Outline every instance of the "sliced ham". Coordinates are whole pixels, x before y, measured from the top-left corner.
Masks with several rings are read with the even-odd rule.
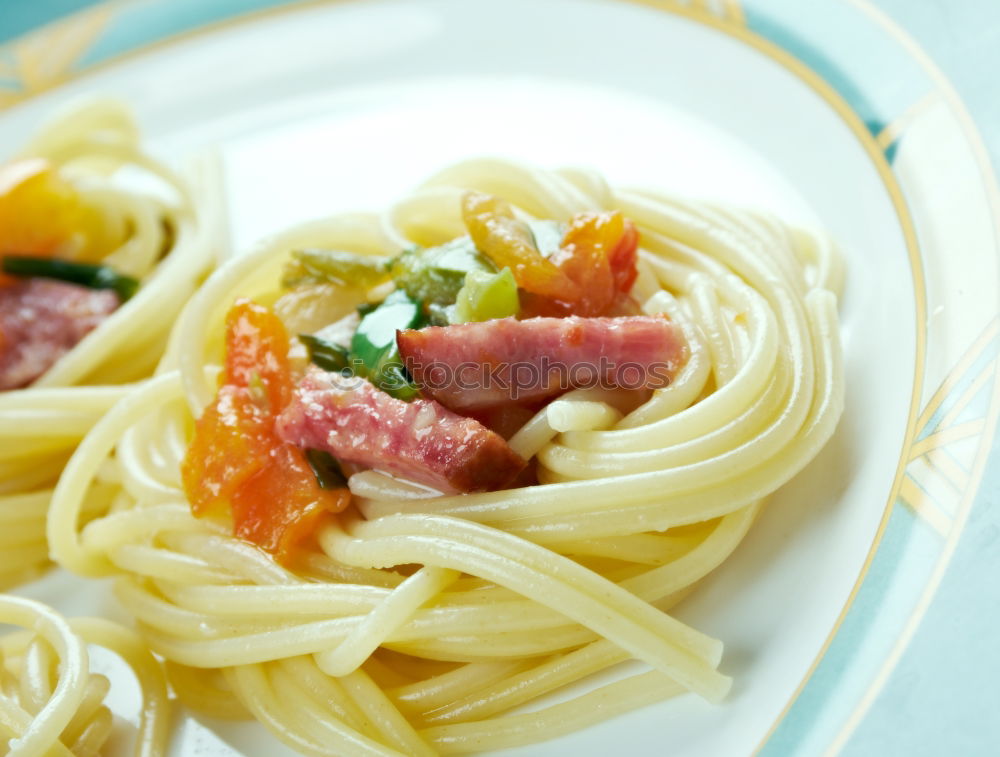
[[[26,386],[39,377],[119,306],[118,296],[110,290],[96,290],[73,284],[41,278],[28,278],[0,288],[0,391]]]
[[[293,400],[277,419],[276,430],[281,438],[300,447],[325,450],[341,461],[373,468],[447,492],[485,491],[503,488],[522,471],[526,464],[501,437],[475,420],[455,414],[434,401],[419,399],[408,403],[392,397],[365,380],[327,373],[312,366],[295,391]]]
[[[667,386],[687,359],[687,345],[679,328],[664,316],[629,316],[610,318],[531,318],[519,321],[511,318],[398,332],[397,343],[406,368],[424,393],[447,407],[462,413],[514,402],[521,403],[549,398],[573,388],[655,389]]]

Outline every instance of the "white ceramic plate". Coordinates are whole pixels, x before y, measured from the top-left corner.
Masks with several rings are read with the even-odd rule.
[[[727,643],[722,669],[737,681],[726,703],[713,707],[690,695],[618,718],[570,736],[515,752],[534,755],[601,755],[620,749],[631,755],[688,755],[811,754],[838,742],[889,655],[865,650],[907,623],[961,519],[960,499],[951,513],[921,484],[920,460],[937,447],[919,441],[936,430],[947,399],[935,394],[996,311],[995,254],[979,277],[964,275],[933,243],[954,226],[917,160],[906,164],[907,142],[872,119],[895,106],[870,94],[856,102],[824,55],[818,68],[851,102],[764,37],[794,48],[769,21],[798,22],[775,3],[701,4],[704,9],[602,0],[507,1],[439,0],[307,3],[253,2],[279,9],[150,48],[151,41],[231,15],[227,5],[161,1],[98,7],[65,23],[77,52],[56,63],[49,47],[50,75],[34,92],[9,91],[10,108],[0,113],[0,145],[17,145],[45,113],[75,94],[97,91],[131,102],[155,150],[171,160],[211,145],[223,154],[235,249],[295,222],[331,212],[380,208],[444,164],[470,155],[497,154],[547,165],[580,164],[600,169],[615,184],[640,184],[771,211],[791,221],[825,228],[837,239],[849,263],[842,308],[848,389],[847,410],[836,437],[807,470],[775,496],[743,545],[676,614]],[[260,726],[217,723],[185,713],[177,720],[171,755],[288,754]],[[852,686],[817,682],[824,651],[835,652],[860,586],[898,600],[882,624],[854,641],[845,663],[861,670]],[[898,513],[942,539],[918,577],[897,589],[898,577],[860,584],[892,527],[906,543],[923,549],[924,534]],[[117,613],[103,586],[56,573],[22,590],[72,613]],[[947,452],[968,471],[961,497],[974,493],[983,449],[992,432],[993,405],[986,404],[978,431],[958,439],[966,445]],[[927,137],[974,161],[974,137],[952,134],[954,109],[925,107]],[[135,704],[130,682],[117,675],[114,702],[125,728],[113,747],[124,755]],[[989,221],[986,189],[977,189],[966,213],[967,236]],[[835,714],[801,711],[812,689]],[[792,42],[809,41],[811,27],[802,24]],[[912,121],[895,128],[917,136]],[[974,303],[958,297],[971,286]]]

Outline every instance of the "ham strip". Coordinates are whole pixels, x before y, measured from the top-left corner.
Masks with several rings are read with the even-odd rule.
[[[293,400],[277,419],[276,430],[282,439],[299,447],[325,450],[341,461],[373,468],[450,493],[493,490],[504,487],[520,473],[526,464],[501,437],[475,420],[455,414],[434,401],[418,399],[408,403],[392,397],[365,380],[324,372],[312,366],[295,391]]]
[[[544,400],[574,388],[656,389],[668,385],[687,359],[687,346],[680,329],[664,316],[628,316],[612,318],[565,317],[561,318],[500,319],[475,323],[399,331],[397,342],[404,364],[422,391],[450,409],[465,412],[516,402]]]
[[[118,296],[110,290],[96,290],[74,284],[40,278],[28,278],[0,288],[0,391],[26,386],[38,378],[119,306]]]

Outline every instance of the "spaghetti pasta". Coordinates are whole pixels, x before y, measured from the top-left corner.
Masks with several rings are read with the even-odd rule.
[[[85,757],[99,754],[112,729],[112,714],[102,702],[110,687],[106,676],[89,672],[88,643],[111,650],[130,666],[138,681],[142,694],[139,728],[132,752],[137,757],[159,757],[165,753],[169,722],[169,702],[162,669],[135,633],[109,621],[98,618],[79,618],[68,621],[41,603],[17,597],[0,595],[0,622],[22,626],[25,630],[10,633],[0,639],[3,666],[0,670],[0,729],[10,757],[34,757],[44,755],[71,755]]]
[[[308,755],[464,753],[531,743],[688,690],[718,702],[731,683],[719,669],[723,645],[667,613],[731,554],[751,527],[764,499],[802,469],[833,433],[844,401],[836,306],[842,268],[829,241],[765,217],[642,191],[613,191],[599,176],[581,171],[549,172],[497,160],[475,160],[446,169],[383,215],[338,216],[291,229],[216,271],[192,299],[172,336],[178,365],[122,398],[81,441],[55,489],[47,533],[55,560],[79,575],[117,576],[116,591],[152,650],[167,659],[178,694],[193,706],[239,718],[249,712],[288,746]],[[273,304],[281,267],[291,248],[322,247],[385,255],[412,244],[439,245],[462,233],[459,199],[467,188],[502,195],[526,216],[564,221],[580,210],[619,209],[638,226],[641,242],[638,280],[633,290],[647,313],[665,313],[684,330],[691,355],[675,381],[623,416],[620,389],[577,389],[537,413],[509,442],[514,450],[537,461],[541,485],[444,497],[372,470],[350,476],[355,507],[320,529],[318,548],[290,570],[252,545],[232,537],[227,524],[191,515],[179,471],[192,421],[212,399],[226,310],[237,295]],[[652,669],[589,691],[587,678],[632,658]],[[365,293],[344,289],[345,309],[353,308]]]
[[[37,573],[48,561],[43,525],[53,485],[73,449],[90,428],[127,391],[131,383],[152,374],[163,353],[173,320],[209,268],[214,265],[221,220],[219,173],[213,159],[206,156],[192,163],[188,180],[142,150],[137,126],[128,110],[117,100],[89,99],[72,106],[42,127],[16,157],[44,161],[69,182],[85,207],[96,214],[111,247],[102,250],[99,262],[140,281],[140,291],[101,323],[28,387],[0,392],[0,554],[0,588],[12,586]]]

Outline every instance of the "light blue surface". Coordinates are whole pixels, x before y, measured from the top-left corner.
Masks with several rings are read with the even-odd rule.
[[[123,8],[112,20],[108,28],[95,44],[78,63],[82,68],[190,29],[271,7],[290,3],[295,0],[172,0],[167,3],[160,0],[136,0]]]
[[[833,740],[869,683],[871,673],[887,655],[894,640],[893,634],[880,633],[879,625],[887,620],[905,618],[922,591],[934,562],[940,553],[942,542],[940,535],[901,502],[894,507],[879,549],[871,565],[865,581],[855,599],[850,612],[806,688],[761,753],[761,757],[774,757],[786,755],[818,755]]]
[[[0,0],[0,42],[17,37],[47,22],[95,4],[99,0]]]
[[[912,641],[858,729],[849,738],[843,754],[853,757],[912,755],[973,757],[1000,754],[1000,674],[1000,646],[996,642],[1000,613],[1000,590],[993,583],[1000,575],[1000,450],[994,447],[981,488],[943,581]],[[763,757],[810,757],[820,753],[835,735],[898,634],[907,614],[899,610],[912,604],[943,547],[944,539],[897,503],[867,579],[824,660],[762,753]],[[875,134],[932,88],[930,78],[898,45],[872,24],[858,24],[859,11],[843,0],[744,0],[749,27],[805,61],[841,93]],[[1000,98],[996,81],[1000,68],[1000,0],[873,0],[912,35],[951,80],[980,129],[996,166],[1000,161]],[[83,67],[171,34],[242,13],[289,2],[285,0],[136,0],[121,11],[79,64]],[[95,0],[0,0],[0,41],[13,38],[42,23],[91,4]],[[965,412],[981,414],[990,400],[987,387]],[[931,433],[942,416],[939,411],[919,433]],[[997,345],[993,344],[983,359],[994,359]]]
[[[1000,556],[996,548],[998,483],[995,449],[967,526],[941,586],[910,645],[858,728],[848,738],[842,754],[858,757],[908,755],[1000,755],[1000,721],[993,712],[1000,701],[1000,657],[991,628],[1000,620],[1000,601],[991,580],[1000,575]],[[763,757],[809,757],[822,753],[838,735],[884,659],[904,631],[908,612],[942,552],[945,541],[902,503],[896,504],[870,571],[836,637],[806,687],[761,753]],[[842,94],[876,134],[933,86],[928,76],[913,64],[899,43],[877,27],[859,37],[858,10],[832,0],[804,3],[793,0],[748,0],[747,20],[750,27],[808,63]],[[879,4],[943,66],[979,124],[993,156],[1000,154],[1000,107],[993,78],[1000,67],[1000,3],[946,3],[883,0]],[[962,415],[982,418],[991,400],[991,384],[976,396]],[[947,402],[917,434],[920,439],[933,432],[948,409]],[[977,362],[996,359],[995,341]],[[974,365],[965,378],[979,374]]]
[[[747,24],[752,30],[774,42],[806,63],[832,85],[869,127],[873,134],[880,132],[885,125],[931,89],[931,82],[922,69],[898,47],[889,44],[886,33],[870,25],[859,26],[857,11],[839,0],[813,0],[807,3],[796,0],[752,0],[744,3]]]
[[[844,757],[867,757],[875,755],[987,757],[1000,754],[1000,646],[997,642],[1000,617],[1000,447],[994,445],[974,507],[939,589],[910,644],[887,683],[843,752]],[[967,106],[991,154],[994,171],[1000,163],[1000,99],[997,78],[1000,73],[1000,2],[989,0],[932,1],[876,0],[876,4],[907,30],[945,73]]]

